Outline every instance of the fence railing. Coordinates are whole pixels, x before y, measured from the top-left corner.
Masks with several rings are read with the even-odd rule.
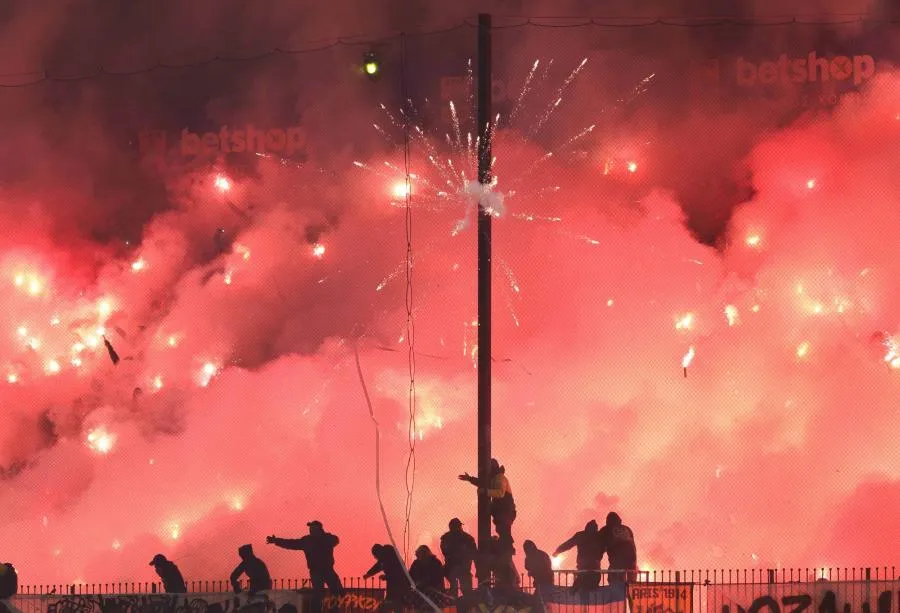
[[[839,582],[862,581],[894,581],[898,579],[896,567],[874,567],[786,568],[776,569],[699,569],[639,571],[636,581],[650,583],[683,583],[698,586],[716,585],[813,583],[818,581]],[[20,585],[17,593],[26,595],[61,594],[130,594],[163,593],[162,583],[157,582],[120,582],[62,584],[32,584]],[[186,582],[189,593],[231,592],[232,588],[229,580],[194,580]],[[382,590],[385,584],[379,578],[343,577],[342,582],[346,588],[357,590]],[[273,579],[273,590],[296,590],[312,588],[309,578]],[[556,586],[570,587],[579,571],[573,570],[554,570]],[[520,577],[522,588],[530,592],[534,587],[529,577],[522,573]],[[606,583],[607,571],[603,571],[603,583]],[[241,582],[242,590],[248,587],[246,582]]]

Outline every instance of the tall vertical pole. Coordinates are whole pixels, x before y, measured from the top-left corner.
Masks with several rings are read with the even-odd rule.
[[[491,460],[491,296],[491,215],[479,204],[477,220],[478,250],[478,269],[477,396],[478,426],[478,470],[479,482],[483,487],[489,479]],[[478,158],[478,181],[484,186],[492,182],[491,172],[492,152],[489,128],[492,110],[491,41],[491,15],[479,13],[478,20],[477,72],[477,110]],[[491,541],[490,500],[486,492],[479,488],[478,499],[478,541],[481,549]]]

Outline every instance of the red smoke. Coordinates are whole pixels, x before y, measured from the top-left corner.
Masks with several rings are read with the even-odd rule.
[[[677,149],[650,138],[607,167],[596,156],[547,158],[509,194],[508,183],[548,150],[502,130],[494,145],[504,212],[494,223],[494,454],[505,466],[519,507],[513,535],[550,551],[592,519],[615,509],[636,532],[640,565],[650,568],[889,565],[894,562],[900,485],[893,434],[900,425],[900,356],[892,353],[900,322],[897,166],[900,161],[900,78],[882,71],[860,94],[847,95],[832,116],[800,119],[787,128],[754,136],[747,166],[756,195],[736,209],[719,249],[697,242],[671,189],[692,181],[672,179],[665,163],[700,152],[681,169],[711,155],[682,124]],[[313,518],[341,537],[336,559],[340,575],[359,576],[371,565],[370,545],[388,540],[376,496],[375,434],[354,364],[354,338],[381,432],[381,494],[395,538],[402,541],[406,495],[409,372],[406,317],[404,209],[394,205],[402,158],[375,154],[360,160],[381,175],[360,169],[342,152],[326,173],[263,159],[255,177],[215,168],[173,170],[162,197],[125,220],[141,230],[128,245],[63,232],[69,219],[116,228],[105,209],[82,216],[55,202],[60,193],[4,193],[7,203],[22,203],[22,215],[6,212],[0,246],[0,402],[5,409],[0,428],[0,551],[18,567],[22,583],[153,580],[149,559],[160,551],[178,563],[188,579],[223,579],[237,562],[236,547],[251,542],[277,578],[306,575],[299,555],[265,546],[265,535],[299,536]],[[475,532],[475,490],[455,477],[475,470],[476,237],[471,224],[451,237],[466,203],[423,200],[414,179],[412,305],[415,319],[416,459],[409,543],[434,545],[455,515]],[[440,179],[417,148],[411,171],[434,182]],[[729,116],[711,130],[735,124],[745,136],[759,119]],[[122,360],[114,367],[102,342],[105,335]]]

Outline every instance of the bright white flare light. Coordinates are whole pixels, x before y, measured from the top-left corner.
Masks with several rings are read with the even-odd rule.
[[[87,436],[87,445],[96,452],[102,454],[106,454],[111,451],[116,440],[116,436],[101,426],[90,431]]]
[[[411,192],[411,188],[409,184],[405,181],[399,181],[393,185],[392,190],[392,194],[394,198],[401,199],[405,199]]]
[[[696,353],[695,349],[692,345],[684,356],[683,355],[682,364],[683,368],[689,367]]]
[[[324,256],[326,249],[324,245],[320,243],[316,243],[313,247],[312,252],[313,256],[321,259]]]
[[[221,191],[224,192],[228,191],[231,187],[231,183],[228,178],[223,175],[217,175],[217,176],[214,182],[215,187]]]

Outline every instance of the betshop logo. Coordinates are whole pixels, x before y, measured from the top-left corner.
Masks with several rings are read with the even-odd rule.
[[[852,81],[856,87],[875,75],[876,65],[874,58],[870,55],[837,56],[833,57],[819,57],[814,50],[805,57],[789,58],[785,53],[775,60],[762,61],[755,63],[739,57],[736,62],[736,81],[739,86],[748,87],[758,85],[766,85],[814,82],[839,81]]]
[[[283,157],[290,157],[297,153],[306,151],[308,146],[306,130],[301,126],[281,128],[258,129],[251,124],[241,128],[232,129],[228,126],[223,126],[216,132],[193,132],[186,128],[181,131],[178,143],[178,151],[181,155],[193,157],[215,155],[221,153],[245,153],[276,154]],[[144,130],[139,136],[139,146],[142,153],[164,155],[168,150],[167,133],[163,130]]]

